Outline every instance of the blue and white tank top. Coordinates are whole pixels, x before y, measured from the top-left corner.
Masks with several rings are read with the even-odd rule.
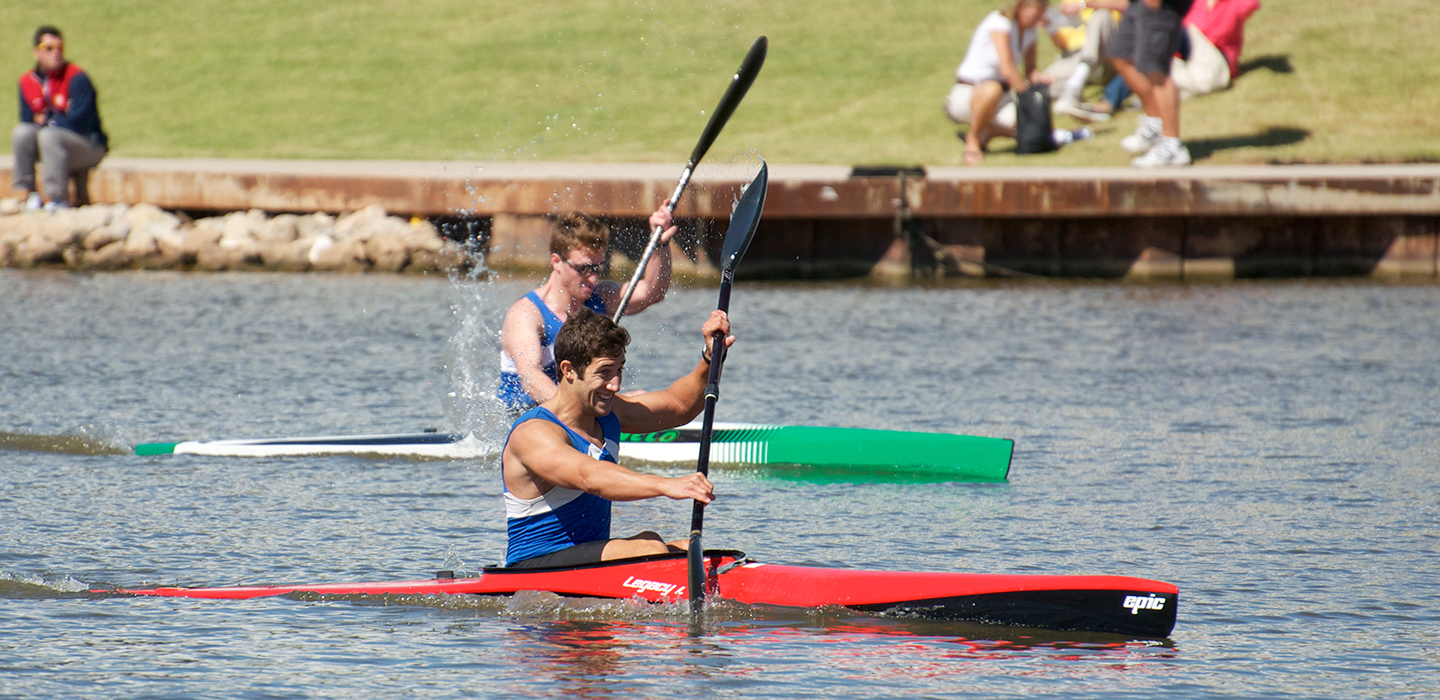
[[[496,396],[511,411],[524,411],[538,404],[524,388],[515,362],[502,348],[500,378]],[[540,354],[541,365],[546,374],[558,382],[557,363],[554,357],[555,340],[563,323],[533,290],[524,297],[532,302],[538,309],[544,322],[544,335]],[[597,291],[584,302],[584,306],[601,315],[607,315],[606,304]]]
[[[576,545],[610,538],[611,502],[594,495],[556,485],[546,493],[532,499],[518,498],[505,489],[503,495],[506,513],[508,542],[506,557],[507,566],[535,557],[541,556]],[[597,418],[604,437],[604,447],[597,446],[586,437],[567,426],[548,409],[538,406],[521,415],[512,426],[511,433],[524,422],[534,419],[546,420],[561,426],[569,434],[573,448],[599,460],[617,463],[620,422],[613,413]]]

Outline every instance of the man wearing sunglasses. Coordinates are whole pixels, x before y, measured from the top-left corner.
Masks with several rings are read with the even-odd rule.
[[[517,415],[554,396],[557,390],[554,348],[557,334],[570,315],[583,307],[605,316],[619,304],[624,288],[618,282],[601,280],[600,275],[607,260],[610,231],[608,226],[584,214],[572,213],[556,218],[551,235],[549,261],[551,273],[540,287],[514,303],[507,313],[502,328],[501,376],[497,396],[512,415]],[[627,315],[634,315],[663,300],[668,290],[671,277],[671,260],[668,244],[676,231],[671,213],[663,204],[650,216],[649,225],[663,229],[656,251],[625,310]]]
[[[77,66],[65,60],[63,39],[60,30],[52,26],[41,26],[34,34],[35,67],[20,77],[19,84],[19,123],[12,132],[14,188],[27,191],[26,208],[37,209],[43,205],[39,190],[36,186],[35,165],[38,159],[42,166],[43,193],[50,202],[44,206],[50,210],[69,207],[68,181],[71,174],[82,172],[97,165],[108,151],[108,139],[102,128],[97,106],[96,92],[87,74]]]

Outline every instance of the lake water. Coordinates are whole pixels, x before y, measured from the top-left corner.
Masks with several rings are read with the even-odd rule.
[[[500,560],[504,545],[496,463],[335,457],[240,459],[127,455],[140,442],[453,429],[501,430],[491,401],[499,316],[534,280],[480,281],[378,276],[0,271],[0,696],[93,697],[823,696],[1136,697],[1440,697],[1440,286],[1308,281],[1201,286],[1038,283],[938,287],[739,283],[731,309],[739,341],[727,361],[718,420],[953,432],[1014,438],[1017,448],[1008,484],[800,483],[718,468],[719,499],[706,513],[706,542],[774,563],[903,570],[1121,574],[1163,579],[1181,587],[1178,626],[1166,642],[876,618],[837,610],[791,610],[718,603],[694,630],[683,608],[524,595],[509,599],[288,597],[247,601],[138,599],[86,593],[107,586],[303,583],[422,578],[439,569],[473,570]],[[627,387],[657,389],[694,364],[714,288],[684,289],[635,319]],[[655,501],[616,506],[616,533],[649,528],[680,538],[688,527],[689,505]]]

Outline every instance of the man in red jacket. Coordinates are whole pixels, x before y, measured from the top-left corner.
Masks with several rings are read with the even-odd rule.
[[[95,89],[84,71],[65,60],[63,39],[60,30],[52,26],[43,26],[36,30],[34,37],[35,67],[21,76],[19,83],[19,123],[12,132],[14,188],[28,192],[26,207],[32,209],[41,207],[40,193],[36,187],[35,166],[38,159],[42,165],[43,191],[50,210],[69,207],[68,180],[72,173],[78,173],[97,165],[108,151],[108,140],[101,126]]]

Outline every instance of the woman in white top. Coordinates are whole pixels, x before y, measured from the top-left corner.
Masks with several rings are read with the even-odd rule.
[[[946,102],[946,113],[956,122],[971,125],[966,136],[965,159],[968,164],[980,164],[988,139],[998,135],[1014,137],[1016,123],[1015,94],[1027,90],[1032,82],[1049,84],[1053,78],[1036,70],[1037,27],[1043,22],[1049,0],[1017,0],[1011,8],[988,14],[976,29],[965,56],[956,73],[956,83]]]

